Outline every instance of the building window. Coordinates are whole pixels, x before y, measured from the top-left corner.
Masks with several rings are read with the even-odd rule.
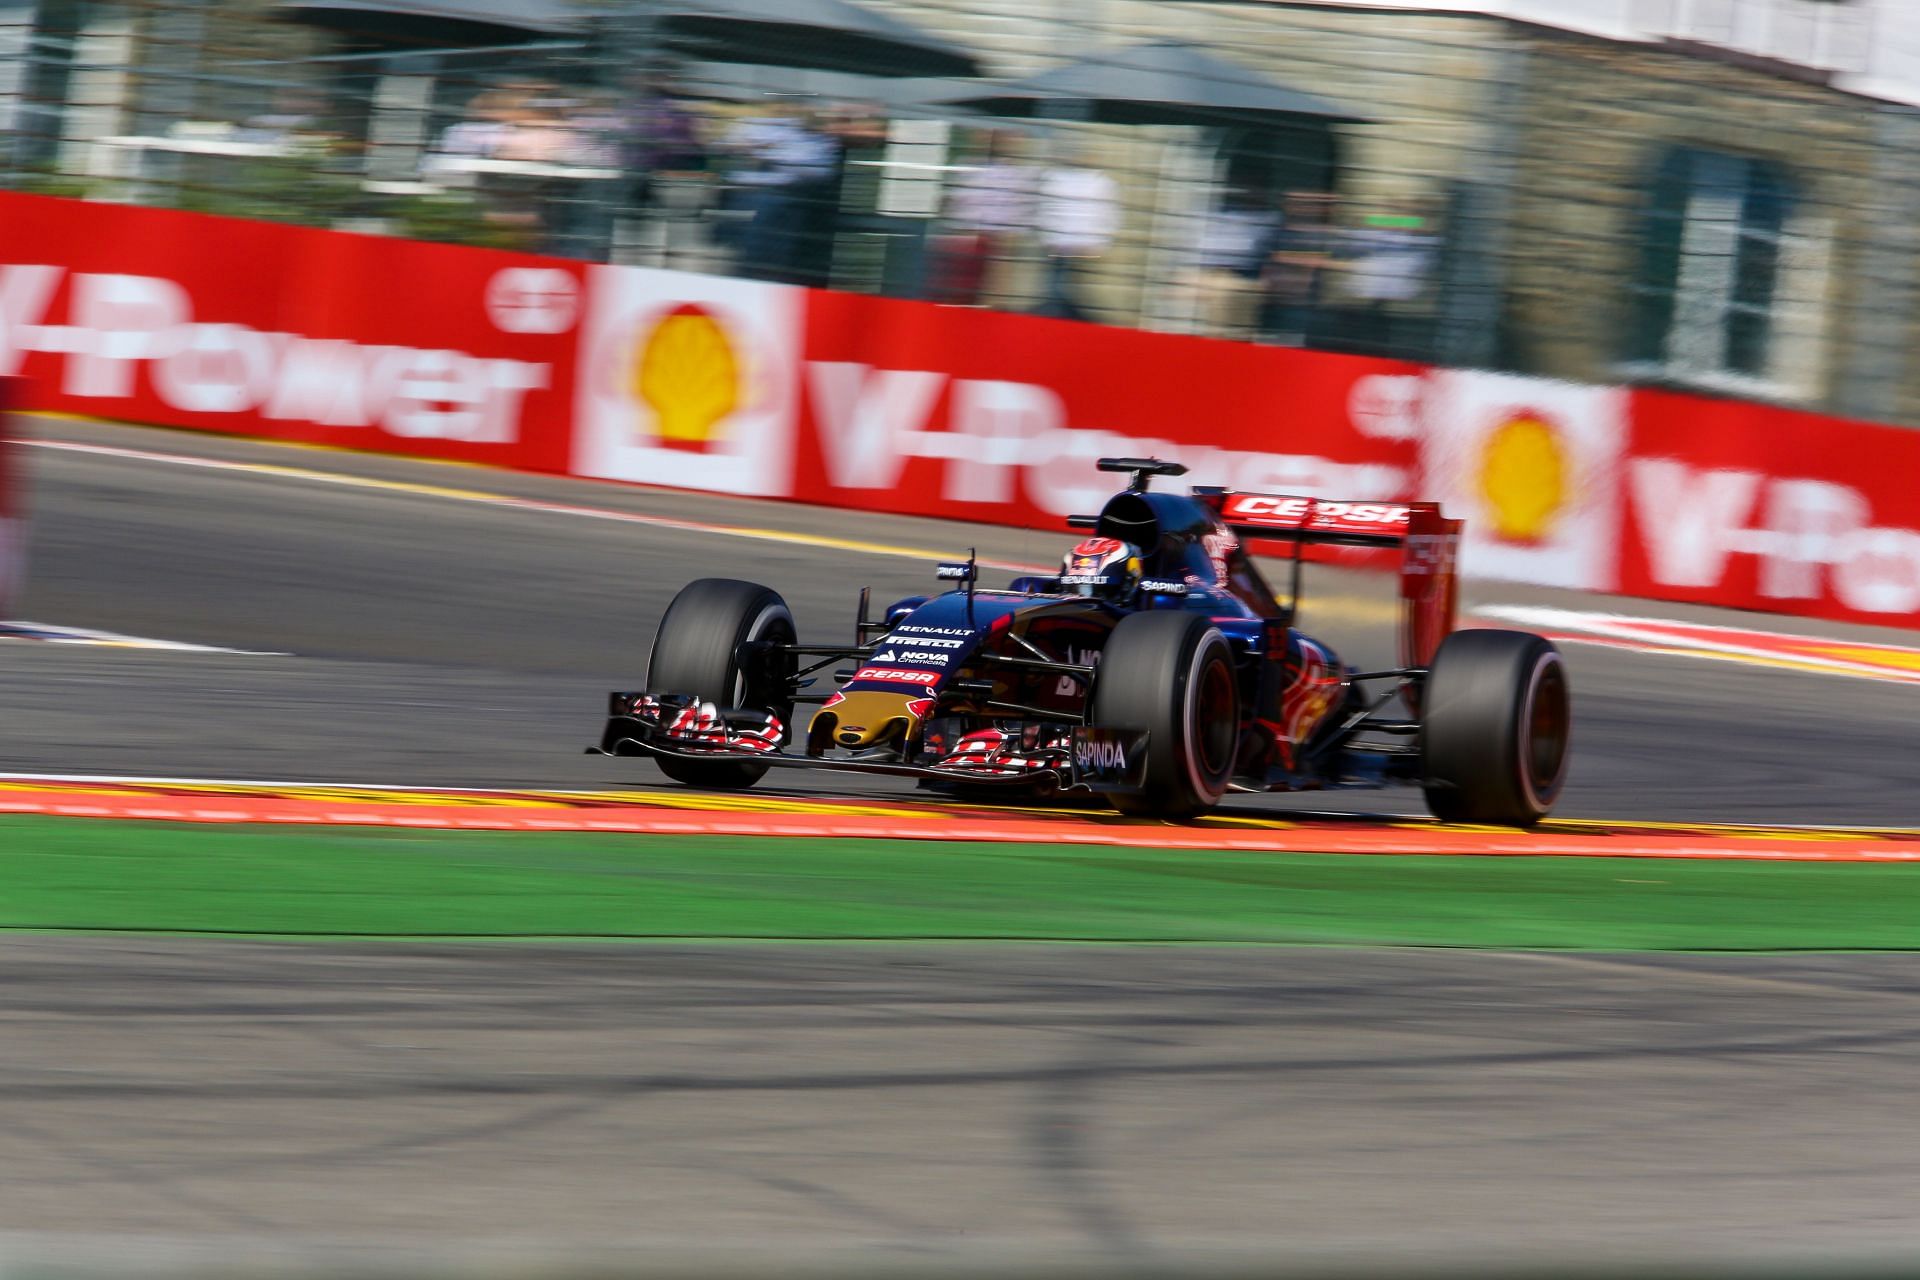
[[[87,15],[84,6],[71,0],[42,0],[37,9],[29,3],[23,16],[12,15],[0,21],[0,25],[12,27],[6,33],[10,40],[24,41],[24,50],[9,49],[9,62],[22,53],[12,70],[19,86],[11,126],[0,133],[12,136],[12,164],[27,170],[54,168],[63,136],[78,41]]]
[[[1668,152],[1656,169],[1640,222],[1640,265],[1635,281],[1626,356],[1635,366],[1684,379],[1728,375],[1764,379],[1769,375],[1782,271],[1782,243],[1792,204],[1792,187],[1783,168],[1774,162],[1701,149],[1681,148]]]

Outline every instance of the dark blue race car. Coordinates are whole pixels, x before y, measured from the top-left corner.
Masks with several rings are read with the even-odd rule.
[[[1016,578],[1005,591],[979,588],[974,561],[939,565],[946,593],[896,601],[875,621],[862,590],[851,644],[801,643],[788,606],[770,587],[721,578],[693,581],[670,603],[654,642],[645,691],[614,693],[599,753],[652,756],[669,777],[698,788],[745,788],[776,765],[909,776],[934,789],[1103,794],[1122,812],[1178,818],[1209,810],[1229,791],[1260,792],[1411,783],[1441,820],[1530,826],[1551,809],[1567,767],[1572,698],[1563,659],[1547,639],[1517,631],[1455,630],[1457,521],[1443,519],[1436,505],[1344,502],[1197,488],[1186,494],[1149,491],[1151,477],[1185,474],[1180,464],[1122,457],[1097,464],[1132,479],[1098,514],[1069,520],[1089,535],[1066,555],[1058,576]],[[1299,595],[1300,547],[1317,543],[1398,549],[1402,553],[1400,663],[1389,670],[1357,671],[1291,625]],[[1278,598],[1245,551],[1246,538],[1291,544],[1295,557],[1291,595]]]

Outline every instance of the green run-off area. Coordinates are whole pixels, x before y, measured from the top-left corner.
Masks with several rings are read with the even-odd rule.
[[[397,831],[377,828],[267,828],[21,817],[0,819],[0,927],[14,932],[91,931],[338,937],[1119,941],[1609,949],[1914,949],[1920,946],[1920,866],[1561,858],[1339,856],[948,842]]]

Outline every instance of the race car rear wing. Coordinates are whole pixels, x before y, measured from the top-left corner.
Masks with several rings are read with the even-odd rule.
[[[1196,488],[1194,495],[1214,507],[1222,522],[1241,538],[1292,543],[1297,566],[1300,545],[1337,545],[1401,550],[1400,595],[1401,600],[1400,659],[1404,668],[1428,667],[1441,642],[1454,629],[1457,610],[1457,549],[1463,521],[1444,518],[1437,503],[1392,503],[1343,501]]]
[[[1313,498],[1199,489],[1194,494],[1215,505],[1222,522],[1243,537],[1302,543],[1391,548],[1406,544],[1414,504],[1338,501]]]

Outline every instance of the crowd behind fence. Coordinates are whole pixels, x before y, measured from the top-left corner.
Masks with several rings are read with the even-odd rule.
[[[1662,150],[1641,191],[1531,179],[1526,117],[1541,110],[1483,83],[1498,59],[1473,60],[1418,26],[1375,27],[1362,54],[1342,30],[1288,44],[1288,56],[1338,86],[1343,58],[1359,58],[1378,101],[1363,120],[1116,125],[1069,107],[1014,121],[955,106],[962,82],[731,66],[655,48],[633,3],[596,6],[576,28],[473,40],[469,26],[313,24],[285,5],[187,0],[45,3],[0,33],[0,100],[9,116],[3,181],[14,189],[122,201],[1048,314],[1282,344],[1562,374],[1534,316],[1557,317],[1538,281],[1605,273],[1617,313],[1605,366],[1645,380],[1671,376],[1821,407],[1842,403],[1839,372],[1800,383],[1762,376],[1792,343],[1838,344],[1876,327],[1883,337],[1827,361],[1890,386],[1877,416],[1904,417],[1908,343],[1883,336],[1912,323],[1912,279],[1880,269],[1858,296],[1839,289],[1837,271],[1889,248],[1874,238],[1875,209],[1839,207],[1807,177],[1854,162],[1809,150],[1793,174],[1738,142],[1717,153],[1712,112],[1685,131],[1703,145]],[[1116,32],[1064,4],[1027,66],[1113,43]],[[1180,28],[1231,61],[1262,30],[1207,8]],[[1594,115],[1545,143],[1572,155],[1605,149],[1633,126]],[[1696,72],[1680,61],[1644,91],[1679,98]],[[1569,285],[1563,318],[1578,325],[1595,288],[1593,279]],[[1622,240],[1613,259],[1577,252],[1578,237]],[[984,74],[1012,74],[1019,58],[982,58]],[[1882,183],[1865,200],[1905,198]]]
[[[1160,264],[1157,307],[1090,296],[1087,279],[1119,242],[1156,216],[1166,236],[1165,192],[1122,180],[1103,159],[1114,132],[1076,121],[1002,122],[905,96],[880,77],[837,76],[831,91],[759,88],[751,76],[714,84],[711,65],[629,57],[614,43],[583,38],[535,39],[462,48],[417,31],[399,45],[370,52],[351,37],[302,27],[278,13],[183,0],[93,7],[89,26],[13,33],[18,93],[6,178],[21,189],[528,250],[589,260],[647,264],[1123,323],[1147,322],[1223,336],[1419,353],[1438,244],[1435,207],[1342,208],[1323,170],[1298,191],[1244,179],[1261,158],[1213,148],[1177,259]]]

